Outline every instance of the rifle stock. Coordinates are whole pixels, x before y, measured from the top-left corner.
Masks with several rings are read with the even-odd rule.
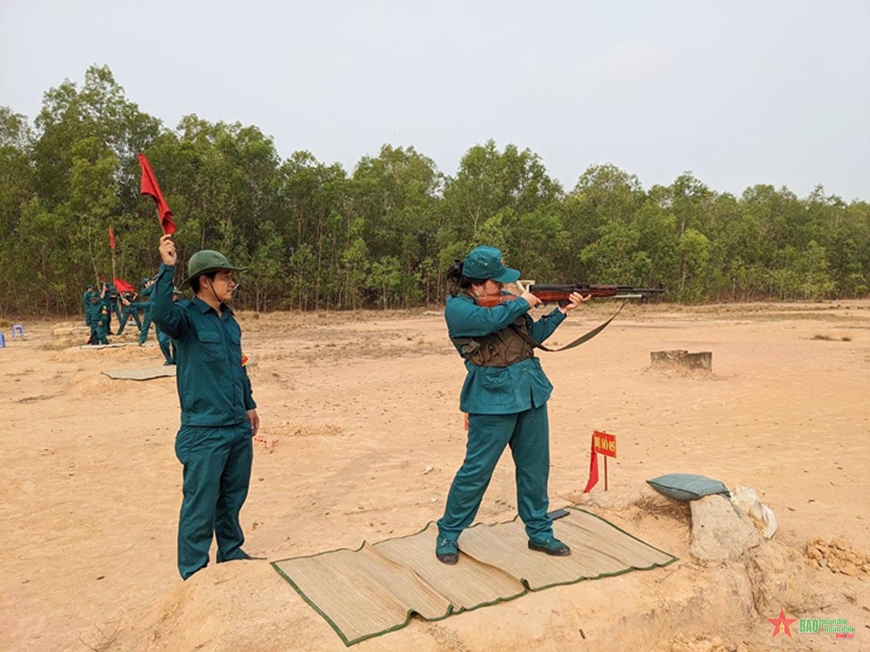
[[[642,288],[625,285],[608,285],[574,284],[565,285],[549,284],[536,284],[529,286],[528,291],[544,303],[554,303],[565,304],[569,302],[570,295],[575,292],[579,293],[584,296],[592,295],[593,298],[639,298],[643,300],[663,293],[665,288]],[[507,294],[494,296],[477,297],[476,301],[479,306],[490,308],[505,302],[518,299],[519,295]]]

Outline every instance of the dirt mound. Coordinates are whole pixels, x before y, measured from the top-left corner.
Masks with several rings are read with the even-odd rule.
[[[801,552],[774,541],[755,540],[741,558],[714,564],[694,563],[688,549],[690,524],[686,522],[687,509],[642,487],[622,488],[586,500],[587,509],[595,502],[597,514],[617,520],[617,513],[633,521],[632,533],[659,545],[665,540],[683,560],[667,568],[557,587],[527,595],[520,599],[458,615],[434,624],[414,617],[408,627],[365,642],[359,649],[383,651],[413,649],[417,652],[441,652],[448,650],[552,651],[570,649],[622,652],[630,648],[667,652],[744,652],[769,646],[770,626],[766,621],[784,607],[788,614],[817,613],[833,601],[818,591],[817,573]],[[205,569],[167,594],[147,617],[121,631],[117,649],[158,651],[184,649],[343,650],[345,646],[324,620],[265,562],[235,562]],[[804,640],[788,641],[796,650],[818,650],[818,641]],[[511,623],[510,627],[492,628],[493,619]]]
[[[77,372],[70,381],[64,393],[67,397],[90,398],[104,395],[108,392],[112,391],[112,386],[116,382],[107,376],[95,371]]]
[[[385,651],[413,649],[417,652],[441,652],[445,650],[497,650],[504,651],[583,649],[618,652],[628,649],[660,650],[664,652],[734,652],[765,648],[770,636],[766,617],[773,617],[782,604],[788,613],[795,613],[799,601],[803,610],[820,608],[826,601],[807,601],[805,586],[799,590],[779,563],[792,557],[775,543],[766,542],[767,553],[754,557],[752,566],[734,563],[704,569],[687,564],[653,573],[635,572],[622,577],[548,589],[516,600],[431,623],[415,618],[407,628],[364,642],[359,649]],[[145,618],[122,628],[112,649],[162,651],[189,649],[231,650],[246,649],[267,651],[297,649],[313,652],[346,649],[327,623],[265,562],[234,562],[206,569],[168,593]],[[770,587],[786,587],[803,598],[769,601]],[[484,624],[493,620],[511,623],[511,627],[495,628]],[[820,649],[796,640],[792,648],[800,650]],[[711,640],[708,632],[723,632]]]
[[[840,538],[836,538],[828,543],[818,537],[807,543],[806,552],[807,557],[815,562],[819,567],[828,569],[833,573],[840,573],[850,576],[870,576],[870,554],[848,544]]]

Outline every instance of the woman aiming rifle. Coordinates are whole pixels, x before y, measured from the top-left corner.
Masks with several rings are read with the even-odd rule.
[[[463,261],[455,263],[447,275],[458,287],[446,301],[445,316],[450,338],[465,361],[467,374],[460,396],[460,410],[468,414],[468,439],[465,459],[450,488],[444,515],[438,522],[436,558],[447,565],[458,562],[458,538],[474,519],[495,467],[505,447],[510,445],[516,469],[518,512],[524,523],[530,549],[556,556],[570,555],[569,547],[554,537],[551,520],[548,516],[549,435],[546,403],[553,389],[534,353],[535,345],[544,342],[572,310],[592,297],[571,293],[568,303],[535,321],[526,313],[541,301],[527,291],[517,299],[488,308],[478,305],[478,299],[505,294],[503,284],[517,281],[521,272],[504,266],[501,253],[497,248],[483,246],[473,249]]]

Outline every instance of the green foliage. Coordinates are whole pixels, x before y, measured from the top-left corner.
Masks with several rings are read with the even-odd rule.
[[[0,262],[6,282],[0,286],[0,314],[77,312],[83,285],[113,271],[107,233],[110,223],[116,235],[115,265],[118,276],[132,282],[157,271],[159,227],[152,200],[139,196],[138,151],[147,154],[176,217],[181,278],[190,255],[203,248],[220,249],[232,260],[248,267],[237,301],[253,310],[401,308],[440,302],[446,294],[445,273],[454,259],[462,259],[472,247],[484,243],[502,248],[508,263],[539,282],[575,282],[664,285],[667,299],[687,302],[760,299],[811,300],[865,296],[870,288],[870,206],[864,200],[848,203],[818,187],[805,199],[765,184],[747,188],[740,197],[717,193],[686,171],[671,184],[644,189],[637,177],[610,164],[590,166],[567,194],[549,175],[539,155],[509,143],[502,150],[491,140],[467,149],[454,176],[443,175],[432,160],[411,147],[383,146],[376,156],[363,156],[350,174],[301,150],[282,160],[271,138],[255,127],[184,116],[175,129],[167,128],[128,99],[107,67],[89,67],[80,86],[68,80],[48,91],[33,125],[9,108],[0,106]]]

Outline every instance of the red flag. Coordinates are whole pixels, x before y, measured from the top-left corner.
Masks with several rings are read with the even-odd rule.
[[[594,435],[593,433],[591,452],[589,479],[586,487],[582,493],[589,493],[593,487],[597,484],[599,478],[598,471],[598,462],[594,444]]]
[[[176,231],[173,219],[173,214],[163,196],[149,162],[145,156],[140,153],[138,158],[142,171],[142,175],[140,189],[140,194],[152,196],[156,204],[158,214],[164,234],[172,234]]]
[[[115,240],[112,226],[110,223],[109,228],[109,232],[108,230],[109,236],[110,246],[113,251],[115,248]]]
[[[114,284],[119,292],[134,292],[135,288],[130,284],[116,277],[114,280]]]

